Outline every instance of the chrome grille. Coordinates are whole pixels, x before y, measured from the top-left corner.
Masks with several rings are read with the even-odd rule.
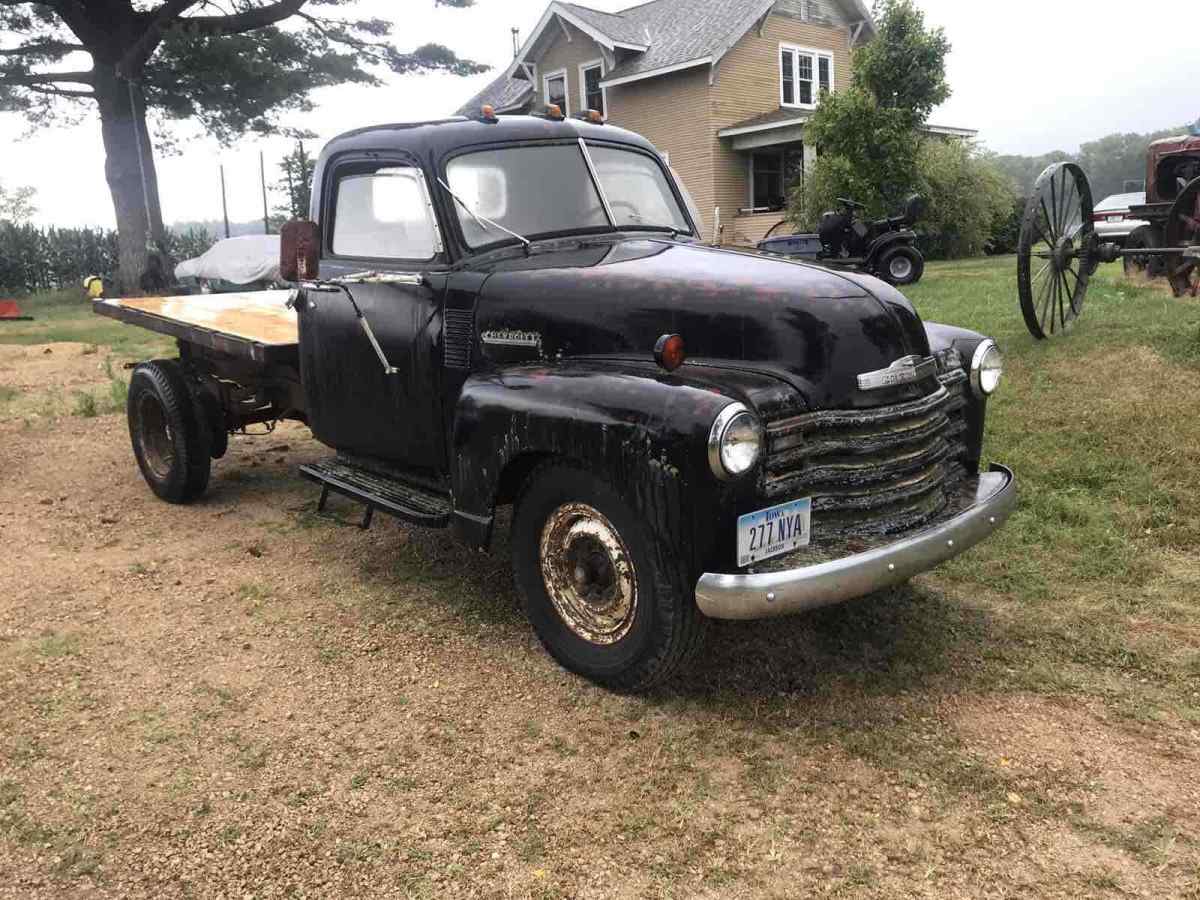
[[[790,498],[809,497],[813,499],[813,538],[896,533],[931,520],[941,512],[968,473],[961,461],[965,455],[967,374],[959,367],[938,376],[939,388],[921,399],[900,404],[859,410],[832,410],[807,413],[767,423],[768,453],[760,487],[767,498],[780,502]]]

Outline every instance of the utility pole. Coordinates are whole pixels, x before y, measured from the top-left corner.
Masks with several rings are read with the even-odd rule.
[[[267,188],[265,178],[265,163],[264,152],[260,149],[260,176],[262,189],[263,209],[264,234],[270,234]]]
[[[226,191],[226,183],[223,163],[220,167],[221,190],[225,236],[227,240],[230,236],[230,227],[228,213]]]

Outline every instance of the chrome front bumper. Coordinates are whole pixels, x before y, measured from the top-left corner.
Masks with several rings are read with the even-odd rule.
[[[974,502],[959,514],[919,533],[869,551],[797,569],[759,574],[703,574],[696,585],[696,600],[702,613],[716,619],[749,620],[783,616],[852,599],[902,582],[964,552],[994,532],[1006,520],[1016,506],[1017,496],[1015,477],[1010,469],[995,464],[990,471],[979,476]]]

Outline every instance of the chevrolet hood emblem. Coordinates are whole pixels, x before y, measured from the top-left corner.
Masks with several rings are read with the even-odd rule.
[[[859,389],[865,391],[877,390],[898,385],[914,383],[934,375],[936,371],[936,362],[933,357],[923,358],[915,354],[897,360],[885,369],[859,374],[857,380]]]

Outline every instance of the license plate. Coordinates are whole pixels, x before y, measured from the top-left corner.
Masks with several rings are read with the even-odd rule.
[[[1107,223],[1118,223],[1124,221],[1124,216],[1120,215],[1111,215],[1107,217]]]
[[[741,516],[738,520],[738,567],[744,567],[786,553],[797,548],[809,545],[811,537],[811,498],[806,498]]]

